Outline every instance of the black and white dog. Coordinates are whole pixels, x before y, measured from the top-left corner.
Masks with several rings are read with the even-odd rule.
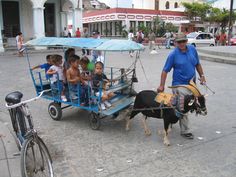
[[[195,110],[196,114],[199,114],[206,115],[207,111],[205,103],[205,99],[203,95],[199,97],[194,97],[196,96],[190,95],[184,96],[183,100],[184,100],[183,110],[179,110],[176,108],[171,107],[168,109],[162,109],[162,111],[159,109],[153,109],[152,111],[152,108],[157,108],[161,105],[155,101],[157,94],[156,92],[149,90],[145,90],[147,91],[142,91],[137,94],[131,114],[126,123],[126,130],[129,130],[130,128],[131,119],[141,112],[144,116],[142,120],[144,126],[145,134],[147,135],[151,135],[151,132],[146,122],[147,117],[159,118],[163,118],[164,122],[164,133],[163,131],[164,137],[164,144],[169,146],[170,144],[168,137],[168,133],[170,132],[171,125],[176,123],[179,119],[180,114],[185,114],[189,112],[194,112]],[[178,96],[177,94],[176,97]]]

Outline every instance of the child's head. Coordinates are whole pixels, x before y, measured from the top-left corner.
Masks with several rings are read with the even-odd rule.
[[[65,58],[66,60],[70,58],[70,56],[76,55],[75,54],[75,49],[73,48],[68,48],[65,53]]]
[[[87,67],[90,61],[89,61],[88,57],[84,56],[85,57],[82,57],[81,61],[80,59],[80,64],[83,70],[87,70]]]
[[[48,64],[52,64],[51,55],[47,55],[46,58],[46,60]]]
[[[51,55],[51,57],[50,57],[53,65],[58,66],[60,66],[62,63],[62,56],[60,55],[54,54],[56,55]]]
[[[97,62],[95,65],[95,73],[100,75],[104,72],[103,71],[104,66],[102,62]]]
[[[80,57],[76,55],[73,55],[69,57],[68,61],[71,67],[75,68],[79,68],[78,67],[80,63]]]

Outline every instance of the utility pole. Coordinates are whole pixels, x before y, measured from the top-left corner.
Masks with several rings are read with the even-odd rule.
[[[233,14],[233,0],[230,0],[230,8],[229,21],[229,25],[228,40],[228,45],[230,45],[230,40],[232,36],[232,28],[233,24],[232,20]]]

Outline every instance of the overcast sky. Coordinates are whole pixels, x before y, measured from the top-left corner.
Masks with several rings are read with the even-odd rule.
[[[101,2],[105,3],[112,8],[113,8],[117,7],[117,1],[118,3],[118,7],[128,8],[131,8],[132,6],[132,0],[98,0]]]
[[[230,0],[219,0],[215,2],[214,5],[216,7],[220,8],[224,8],[229,9],[230,7]],[[233,8],[236,9],[236,1],[234,0],[234,3]]]

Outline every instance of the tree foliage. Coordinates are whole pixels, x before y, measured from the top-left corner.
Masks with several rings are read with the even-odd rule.
[[[207,3],[196,3],[198,2],[189,3],[183,2],[185,3],[182,3],[185,8],[185,11],[188,16],[189,19],[192,20],[196,20],[198,16],[199,17],[200,17],[202,21],[205,20],[206,16],[206,15],[209,11],[211,9],[211,5]]]
[[[195,3],[182,3],[185,8],[185,12],[187,15],[189,19],[195,21],[199,16],[201,19],[201,21],[207,21],[211,23],[218,23],[221,28],[224,29],[226,28],[229,23],[229,18],[230,14],[229,10],[212,7],[212,5],[207,3],[199,3],[193,2]],[[233,22],[234,21],[236,20],[236,14],[234,11],[232,18]]]
[[[156,34],[158,36],[163,36],[167,31],[172,32],[178,32],[178,27],[169,22],[166,23],[157,16],[157,17],[153,19],[153,30]]]

